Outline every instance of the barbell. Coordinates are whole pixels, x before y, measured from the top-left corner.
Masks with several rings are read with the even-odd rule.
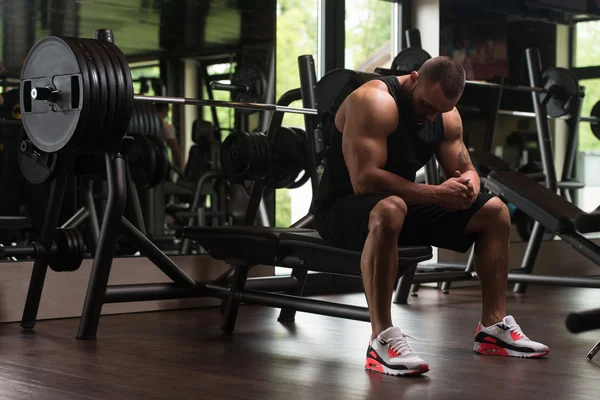
[[[512,91],[533,92],[540,93],[540,102],[544,105],[549,116],[556,118],[566,115],[571,111],[579,92],[579,85],[577,77],[568,69],[556,67],[551,67],[542,72],[542,77],[543,87],[537,87],[522,85],[513,85],[501,84],[477,80],[466,80],[466,86],[473,86],[493,88]],[[410,47],[403,50],[395,57],[389,70],[378,68],[376,72],[384,74],[405,74],[419,69],[424,62],[431,58],[428,52],[419,47]]]
[[[223,107],[254,111],[268,111],[314,115],[318,115],[318,110],[249,102],[223,101],[175,97],[134,95],[131,73],[124,55],[119,48],[110,41],[104,40],[101,32],[97,30],[95,39],[50,36],[40,40],[30,50],[24,63],[20,86],[20,98],[23,125],[32,143],[40,150],[46,152],[56,152],[65,148],[82,153],[90,153],[119,150],[120,142],[128,128],[135,102],[163,103]]]
[[[81,265],[86,249],[85,241],[81,232],[77,229],[63,228],[57,228],[55,231],[54,239],[50,248],[45,248],[40,242],[33,242],[29,245],[0,247],[0,259],[11,257],[28,257],[34,259],[47,258],[49,267],[56,272],[65,272],[76,271]]]

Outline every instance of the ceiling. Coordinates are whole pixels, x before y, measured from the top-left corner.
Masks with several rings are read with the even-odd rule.
[[[0,32],[0,58],[8,70],[16,70],[32,45],[38,40],[49,35],[66,36],[93,37],[94,30],[104,28],[113,29],[116,43],[128,57],[133,58],[156,55],[163,52],[199,55],[255,42],[273,41],[275,36],[275,10],[276,0],[0,0],[0,9],[2,25]]]

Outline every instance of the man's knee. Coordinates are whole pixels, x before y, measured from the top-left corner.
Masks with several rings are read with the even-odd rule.
[[[494,229],[503,228],[510,229],[511,222],[510,219],[510,214],[507,206],[501,199],[497,197],[493,197],[485,203],[482,209],[485,212],[486,218],[489,221],[490,229]]]
[[[402,228],[407,211],[407,205],[400,197],[394,196],[390,196],[378,202],[371,212],[369,219],[369,230],[378,229],[395,233],[399,233]]]

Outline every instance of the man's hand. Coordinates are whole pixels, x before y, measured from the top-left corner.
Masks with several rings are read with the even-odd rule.
[[[468,180],[466,185],[468,189],[467,196],[464,205],[461,209],[468,209],[473,205],[477,198],[479,194],[470,178],[468,177],[468,173],[462,174],[458,171],[455,171],[454,176],[456,178],[462,177]]]
[[[454,176],[450,178],[437,187],[437,191],[438,203],[440,207],[447,211],[455,211],[465,209],[470,207],[472,203],[469,203],[474,192],[472,184],[469,177],[464,177],[457,171]]]

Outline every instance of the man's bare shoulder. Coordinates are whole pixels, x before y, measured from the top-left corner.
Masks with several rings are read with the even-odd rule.
[[[379,80],[374,80],[366,83],[349,95],[344,102],[341,109],[344,115],[344,120],[349,122],[355,127],[369,127],[368,131],[374,134],[388,134],[392,132],[398,124],[398,115],[396,103],[389,93],[385,84]]]

